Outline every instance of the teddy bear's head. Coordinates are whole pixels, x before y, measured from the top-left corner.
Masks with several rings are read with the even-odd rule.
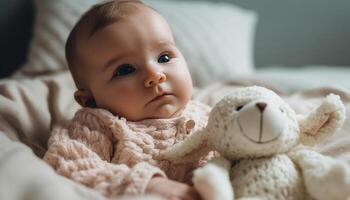
[[[294,111],[282,98],[272,91],[263,87],[255,86],[250,87],[245,87],[234,90],[215,105],[210,113],[207,126],[203,129],[193,134],[184,141],[163,152],[165,158],[179,162],[186,162],[211,150],[216,150],[223,156],[228,159],[232,160],[244,158],[256,158],[281,153],[285,153],[300,143],[309,145],[313,145],[332,135],[343,124],[345,117],[345,108],[338,95],[330,94],[322,101],[321,105],[306,115],[297,115]]]
[[[299,140],[299,128],[297,115],[275,92],[262,87],[254,86],[234,90],[232,93],[225,97],[215,105],[210,114],[208,124],[208,132],[212,132],[208,136],[211,143],[218,152],[231,159],[243,157],[254,157],[268,155],[285,152],[297,144]]]

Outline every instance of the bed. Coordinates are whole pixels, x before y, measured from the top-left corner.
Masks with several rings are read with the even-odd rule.
[[[144,0],[163,14],[171,25],[176,42],[187,59],[195,87],[193,98],[213,106],[224,95],[237,86],[261,85],[272,89],[285,98],[298,113],[307,112],[316,106],[324,96],[331,92],[340,95],[347,109],[347,119],[342,129],[332,138],[315,148],[321,153],[331,156],[341,167],[342,179],[335,179],[334,187],[338,187],[337,193],[332,192],[332,187],[328,195],[319,199],[345,199],[350,197],[350,152],[350,57],[350,47],[343,41],[349,41],[350,27],[346,22],[350,17],[347,11],[350,5],[343,1],[331,2],[323,0],[280,2],[269,0],[263,2],[226,0],[198,1]],[[106,199],[92,190],[58,175],[45,163],[40,159],[45,152],[50,130],[54,125],[66,123],[80,107],[73,99],[74,85],[65,63],[63,50],[65,39],[70,29],[81,13],[99,0],[70,1],[66,0],[53,0],[13,1],[7,0],[0,3],[1,32],[0,87],[0,199]]]

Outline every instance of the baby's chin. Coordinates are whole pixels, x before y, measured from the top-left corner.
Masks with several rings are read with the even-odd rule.
[[[159,106],[151,112],[153,112],[153,113],[150,118],[154,118],[163,119],[176,117],[181,115],[183,108],[178,106],[179,105],[168,104],[164,104]]]
[[[169,105],[164,105],[162,106],[147,112],[135,114],[133,115],[119,115],[130,121],[140,121],[150,119],[166,119],[176,117],[181,115],[182,111],[182,109],[177,109],[175,106],[171,105],[167,104]]]

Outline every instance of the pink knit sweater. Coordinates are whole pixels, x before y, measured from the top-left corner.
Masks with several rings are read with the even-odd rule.
[[[160,150],[165,149],[184,139],[193,131],[202,128],[206,125],[210,109],[207,105],[192,101],[188,103],[181,116],[168,119],[149,119],[136,122],[127,121],[126,119],[117,117],[108,111],[103,109],[99,109],[83,108],[77,112],[67,128],[57,127],[52,131],[52,135],[48,142],[48,150],[44,156],[44,160],[54,167],[58,174],[62,175],[96,190],[109,197],[121,195],[127,195],[140,194],[144,193],[148,183],[153,176],[157,175],[183,182],[188,182],[191,177],[191,172],[197,167],[205,162],[206,158],[191,164],[174,164],[167,160],[163,160],[159,158],[159,154]]]

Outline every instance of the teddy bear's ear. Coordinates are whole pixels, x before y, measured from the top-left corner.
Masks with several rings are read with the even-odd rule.
[[[323,141],[328,137],[334,134],[343,124],[345,120],[345,108],[339,96],[334,94],[329,94],[322,102],[320,106],[315,109],[305,116],[299,115],[300,140],[302,144],[310,145],[314,145]]]
[[[197,160],[208,153],[211,149],[211,147],[209,143],[208,142],[208,133],[206,129],[202,129],[202,130],[197,131],[192,134],[187,138],[184,141],[180,142],[169,148],[160,152],[160,157],[163,159],[170,160],[176,163],[186,163],[191,162],[191,163],[195,160]]]

